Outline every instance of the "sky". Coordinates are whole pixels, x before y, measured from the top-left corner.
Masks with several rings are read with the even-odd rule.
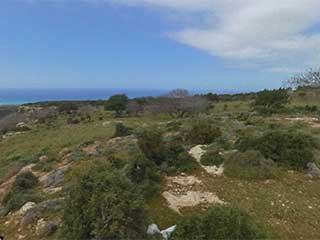
[[[320,53],[320,0],[152,0],[0,0],[0,89],[13,88],[53,88],[162,89],[184,88],[192,90],[219,91],[254,91],[267,88],[277,88],[282,86],[282,82],[297,73],[311,67],[319,67]]]

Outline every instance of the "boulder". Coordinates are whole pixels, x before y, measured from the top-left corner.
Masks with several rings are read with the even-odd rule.
[[[24,216],[21,220],[21,222],[20,222],[22,226],[25,226],[31,223],[36,221],[47,212],[56,212],[62,210],[64,202],[64,200],[63,198],[59,198],[57,199],[53,199],[44,201],[38,204],[34,207],[28,210]]]
[[[68,165],[54,170],[45,175],[40,178],[40,181],[46,189],[48,187],[52,187],[56,186],[63,181],[64,176],[66,171],[69,169],[70,165]]]
[[[21,207],[17,213],[19,215],[23,215],[29,210],[35,207],[36,205],[36,203],[32,202],[28,202],[26,203]]]
[[[148,226],[147,233],[149,235],[154,235],[161,232],[160,231],[160,230],[156,224],[152,224]]]
[[[307,165],[307,167],[308,175],[312,177],[313,178],[320,178],[320,170],[316,164],[311,162],[310,161]]]
[[[49,157],[45,155],[43,155],[39,157],[39,161],[42,162],[47,162],[49,159]]]
[[[58,224],[52,221],[46,221],[43,219],[39,219],[36,226],[36,234],[41,237],[46,237],[52,235],[58,228]]]

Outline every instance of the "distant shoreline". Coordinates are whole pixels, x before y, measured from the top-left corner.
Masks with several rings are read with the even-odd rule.
[[[111,96],[115,94],[126,94],[129,98],[146,97],[155,97],[163,95],[171,90],[163,90],[141,89],[106,89],[0,89],[0,106],[9,105],[20,105],[24,104],[33,103],[53,101],[91,101],[106,100]],[[191,90],[190,93],[193,94],[203,94],[211,92],[218,94],[230,94],[245,93],[249,91],[238,91],[240,92],[223,90],[219,91],[211,91]]]

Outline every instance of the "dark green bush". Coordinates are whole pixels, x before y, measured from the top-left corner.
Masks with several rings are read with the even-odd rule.
[[[156,130],[142,130],[138,135],[138,143],[140,148],[147,158],[152,160],[160,167],[162,171],[173,173],[187,171],[185,172],[190,172],[198,167],[198,165],[194,159],[190,156],[184,148],[182,144],[183,140],[179,137],[174,137],[170,139],[165,140],[160,132]]]
[[[17,176],[14,182],[10,191],[4,198],[3,203],[6,208],[7,211],[13,211],[18,209],[23,206],[26,202],[31,201],[39,201],[40,197],[39,196],[34,190],[34,189],[38,184],[38,179],[30,172],[25,172]]]
[[[221,205],[212,207],[206,212],[202,214],[196,214],[192,216],[188,217],[184,217],[182,221],[178,223],[176,232],[174,232],[173,236],[173,240],[214,240],[231,239],[246,240],[267,239],[266,234],[263,229],[250,219],[250,216],[238,208],[228,206]]]
[[[249,150],[245,152],[239,152],[232,155],[226,159],[224,163],[224,167],[225,171],[224,172],[226,176],[232,177],[249,180],[262,179],[267,179],[273,177],[274,166],[274,162],[271,160],[265,159],[263,155],[259,152],[254,150]]]
[[[162,134],[159,130],[155,129],[143,129],[137,133],[138,140],[138,144],[140,148],[147,158],[148,158],[155,161],[155,163],[159,166],[165,161],[164,152],[165,152],[165,148]]]
[[[105,110],[111,111],[115,111],[117,116],[120,116],[123,111],[126,110],[127,106],[127,105],[129,101],[128,97],[124,94],[116,94],[118,95],[111,96],[107,101],[105,105]]]
[[[281,89],[281,88],[277,90],[265,90],[257,93],[257,96],[253,105],[255,110],[262,114],[270,114],[278,112],[282,110],[289,101],[289,95],[287,90],[285,89]]]
[[[58,111],[61,113],[65,113],[70,114],[75,111],[77,111],[79,107],[78,106],[78,105],[72,102],[65,102],[61,103],[58,107]]]
[[[311,112],[313,113],[318,111],[318,106],[314,105],[311,106],[307,105],[306,104],[305,109],[306,111]]]
[[[137,186],[139,192],[147,198],[150,197],[159,190],[160,176],[160,175],[155,164],[155,163],[143,156],[141,156],[136,159],[128,164],[128,166],[124,166],[125,172],[126,172],[126,176]]]
[[[117,123],[115,127],[115,132],[113,136],[114,137],[122,137],[127,136],[132,134],[132,129],[128,127],[127,127],[122,123]]]
[[[114,240],[131,239],[146,239],[147,217],[143,198],[132,182],[120,172],[114,169],[104,161],[96,161],[92,162],[86,162],[74,169],[71,174],[64,212],[63,232],[62,237],[65,239],[110,239]]]
[[[307,163],[314,161],[313,149],[315,145],[314,139],[310,136],[306,134],[296,131],[273,130],[266,133],[260,137],[248,137],[240,138],[237,143],[237,147],[240,151],[253,150],[258,150],[263,154],[265,158],[271,159],[278,163],[282,165],[288,166],[292,168],[297,169],[305,168]]]
[[[224,159],[223,158],[219,153],[219,151],[214,151],[210,150],[212,151],[207,151],[201,158],[201,164],[207,166],[219,166],[223,163]]]
[[[216,138],[220,137],[222,133],[221,132],[220,128],[216,127],[215,127],[207,120],[202,119],[194,122],[191,127],[189,131],[187,132],[186,137],[188,141],[194,144],[209,144],[213,142]]]

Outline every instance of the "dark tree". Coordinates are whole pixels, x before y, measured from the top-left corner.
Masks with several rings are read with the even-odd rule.
[[[121,114],[125,109],[126,111],[127,105],[129,101],[128,97],[124,94],[116,94],[118,95],[111,96],[106,103],[105,108],[106,110],[115,111],[117,116],[121,115]]]

